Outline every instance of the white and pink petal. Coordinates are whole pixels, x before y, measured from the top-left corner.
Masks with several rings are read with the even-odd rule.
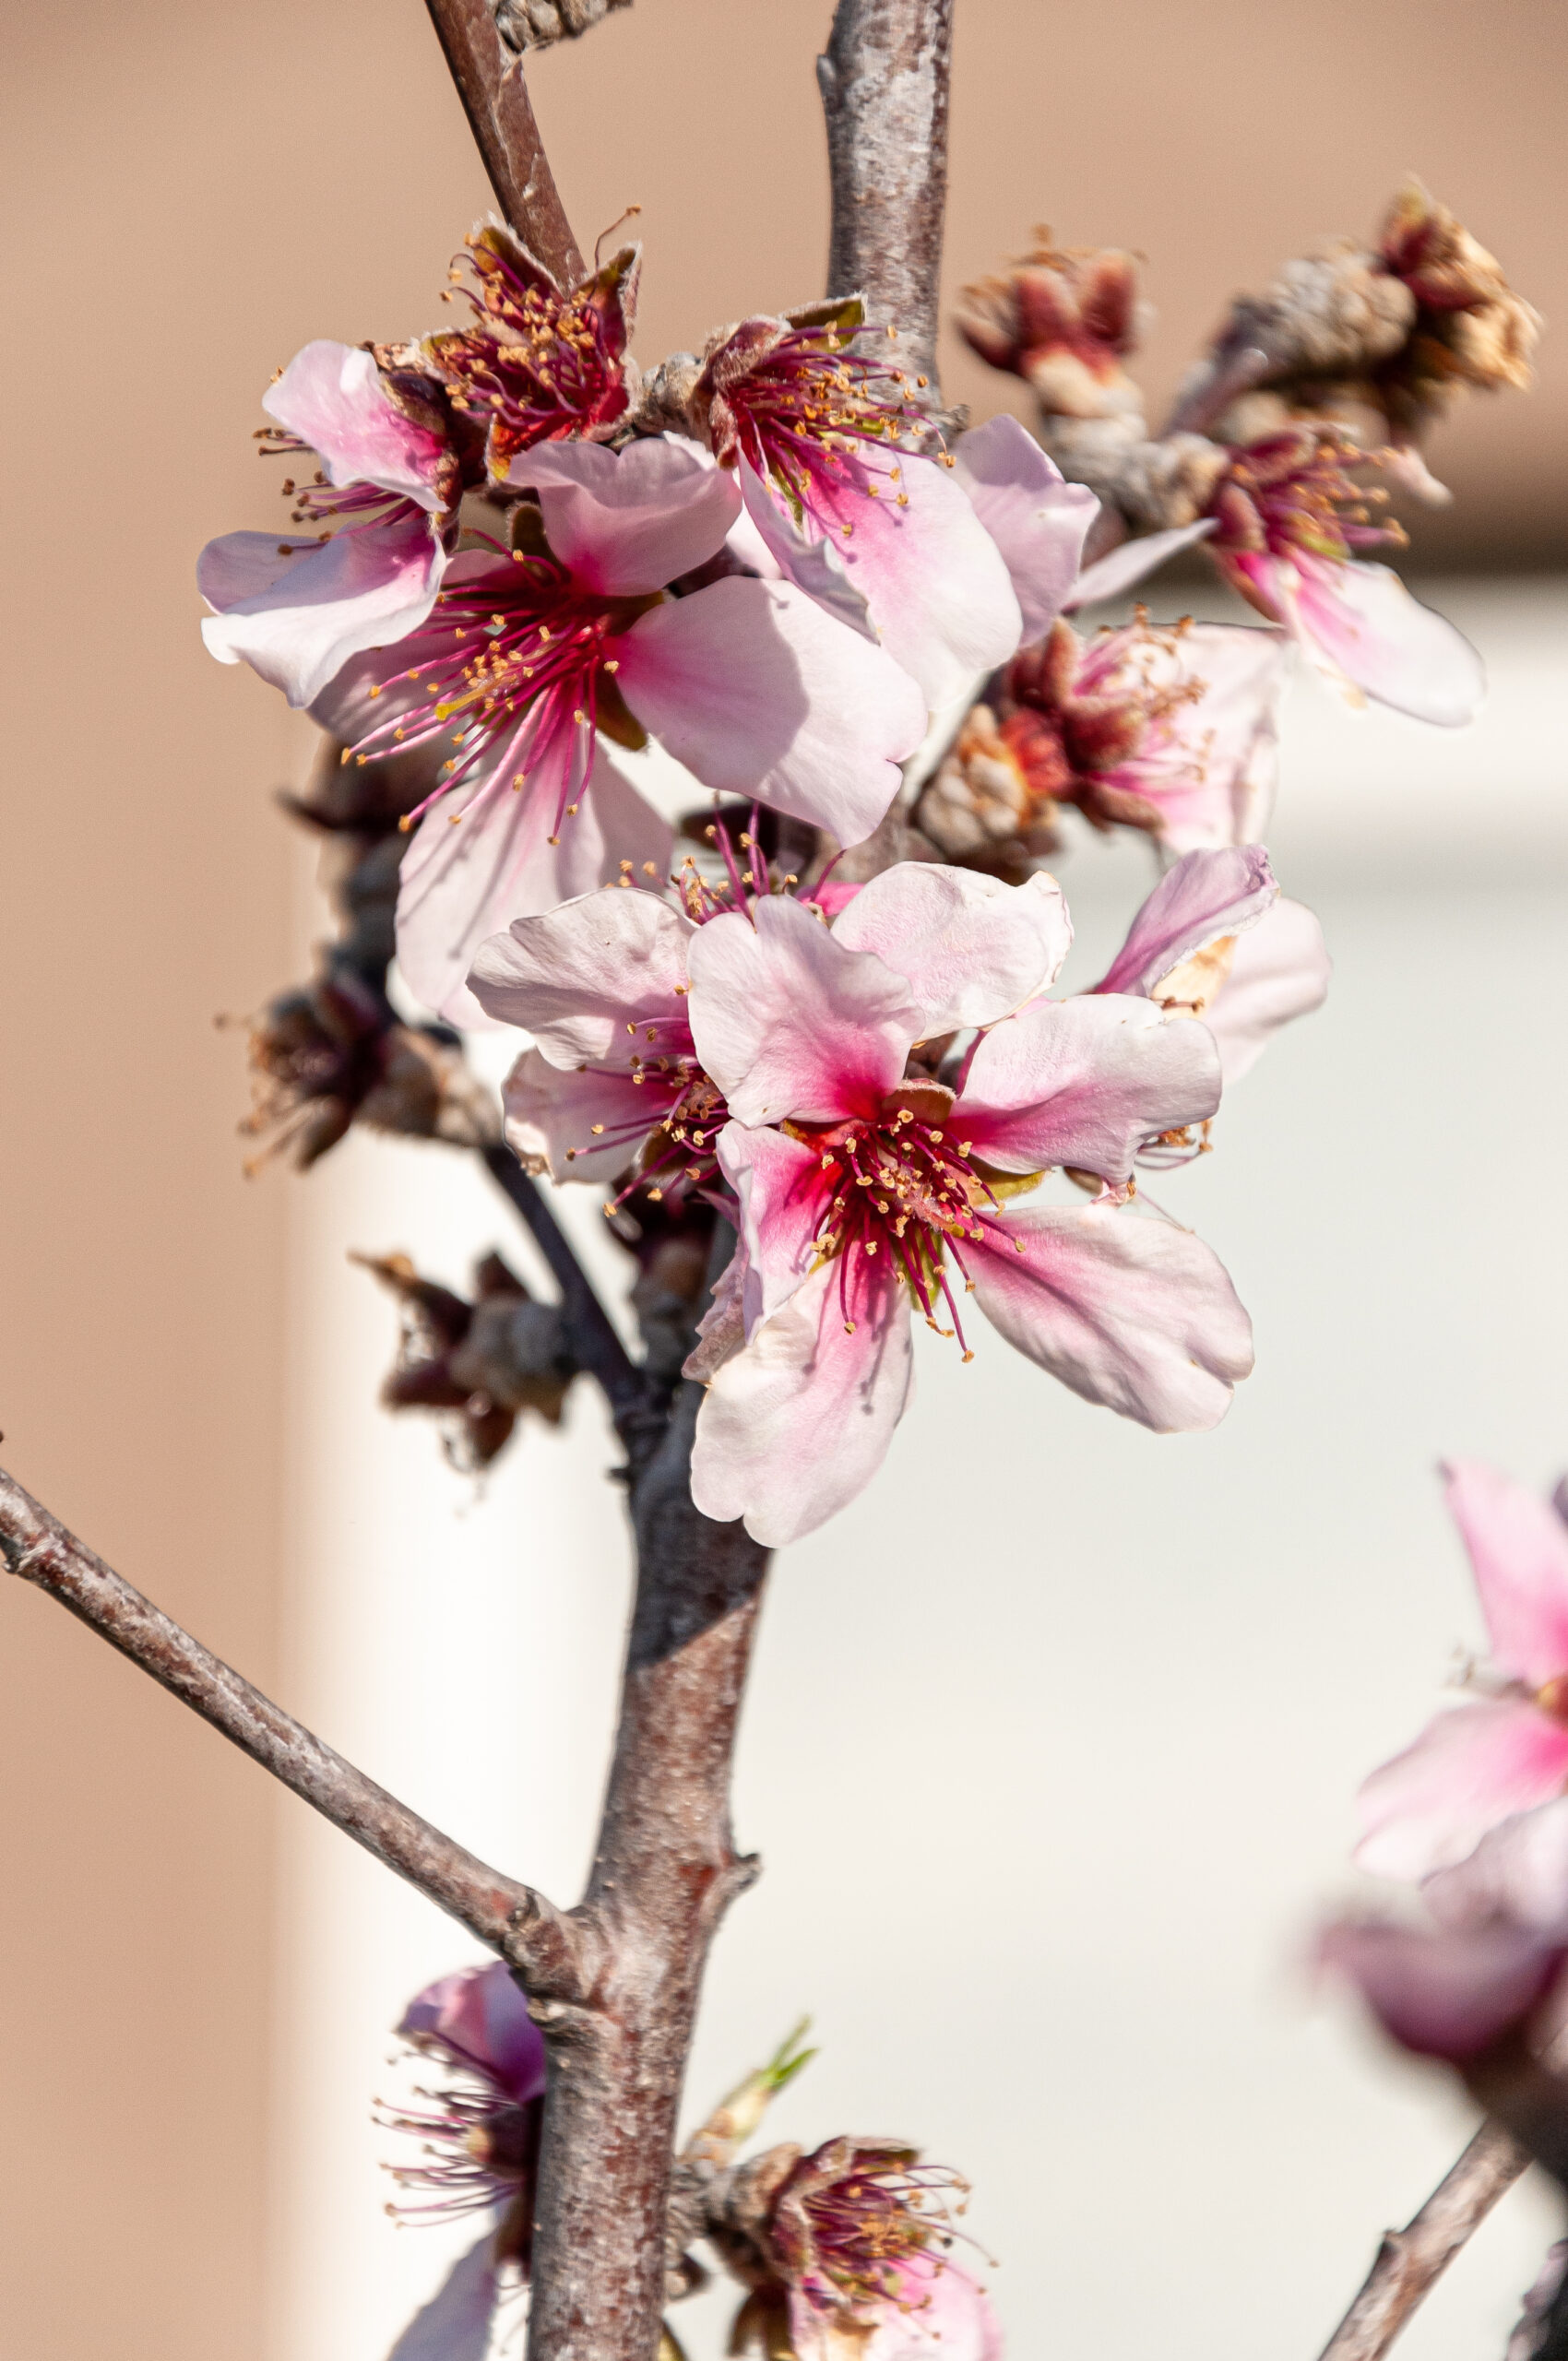
[[[263,397],[262,407],[271,418],[319,455],[328,483],[340,488],[357,482],[372,484],[435,513],[445,505],[440,484],[446,469],[447,448],[442,434],[406,417],[387,392],[370,351],[320,338],[303,348]]]
[[[197,564],[197,588],[213,611],[201,624],[208,650],[222,663],[246,662],[295,706],[312,705],[350,658],[400,641],[428,620],[447,564],[443,546],[424,512],[410,502],[376,524],[338,532],[324,542],[281,541],[273,534],[237,531],[208,543]]]
[[[1468,1552],[1496,1665],[1535,1689],[1568,1676],[1568,1530],[1550,1501],[1482,1462],[1460,1461],[1447,1465],[1445,1498]]]
[[[1190,1019],[1168,1021],[1155,1003],[1131,996],[1102,993],[1039,1004],[987,1031],[978,1045],[949,1124],[984,1162],[1008,1173],[1024,1174],[1059,1166],[1091,1172],[1111,1182],[1125,1182],[1146,1138],[1207,1120],[1219,1105],[1221,1084],[1218,1050],[1206,1027]]]
[[[923,1034],[932,1038],[958,1028],[987,1026],[1008,1014],[1053,982],[1071,944],[1072,930],[1059,885],[1042,872],[1016,887],[975,871],[905,861],[869,880],[833,923],[834,940],[853,951],[873,954],[907,980],[923,1013]]]
[[[508,931],[482,943],[470,971],[469,987],[489,1017],[530,1032],[542,1056],[562,1068],[606,1059],[624,1065],[634,1052],[644,1061],[668,1049],[690,1047],[685,1004],[687,948],[693,923],[659,894],[632,888],[604,887],[547,911],[514,919]]]
[[[561,441],[535,447],[512,461],[507,481],[537,492],[550,548],[580,585],[607,599],[649,594],[701,565],[722,546],[741,510],[740,493],[731,475],[715,468],[684,439],[661,435],[635,439],[619,453],[593,441]]]
[[[1100,506],[1096,495],[1084,485],[1068,483],[1028,431],[1011,414],[1001,413],[960,437],[955,448],[956,474],[979,518],[1003,555],[1020,608],[1024,643],[1043,639],[1072,598],[1087,534]]]
[[[1365,1833],[1353,1857],[1362,1869],[1390,1878],[1416,1880],[1464,1860],[1490,1830],[1513,1815],[1546,1802],[1568,1787],[1568,1727],[1549,1718],[1525,1701],[1488,1699],[1441,1713],[1410,1747],[1372,1774],[1360,1788],[1357,1805]]]

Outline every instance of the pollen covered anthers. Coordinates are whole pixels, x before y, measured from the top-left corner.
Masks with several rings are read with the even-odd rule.
[[[955,2218],[965,2212],[969,2184],[951,2166],[921,2164],[918,2150],[888,2142],[845,2138],[835,2141],[796,2164],[775,2201],[768,2241],[789,2276],[826,2285],[823,2292],[852,2310],[891,2304],[903,2312],[918,2311],[929,2302],[929,2284],[953,2241]]]
[[[563,290],[509,231],[494,221],[468,234],[465,255],[454,264],[445,300],[467,302],[474,315],[472,326],[427,338],[422,352],[444,383],[455,409],[484,431],[486,469],[491,481],[505,481],[513,457],[540,443],[569,436],[596,436],[611,429],[626,410],[625,352],[635,314],[641,250],[629,244],[571,290]]]
[[[990,1171],[971,1156],[972,1143],[951,1137],[944,1127],[955,1105],[955,1092],[934,1080],[913,1078],[889,1091],[877,1116],[814,1131],[788,1122],[785,1131],[818,1150],[823,1186],[833,1191],[814,1241],[819,1261],[826,1264],[857,1251],[869,1257],[885,1253],[935,1332],[958,1343],[966,1364],[973,1358],[946,1267],[949,1254],[968,1292],[974,1289],[963,1258],[963,1243],[983,1241],[1003,1197],[1032,1188],[1042,1175],[1007,1176]],[[845,1334],[856,1333],[848,1296],[848,1262],[840,1262],[840,1295]],[[944,1327],[938,1311],[944,1304],[953,1325]]]
[[[1357,483],[1348,470],[1376,464],[1358,445],[1332,428],[1305,424],[1284,429],[1237,451],[1218,487],[1209,509],[1218,525],[1209,547],[1242,593],[1272,615],[1276,609],[1252,587],[1246,569],[1235,562],[1261,552],[1289,558],[1300,552],[1343,562],[1358,550],[1403,548],[1409,538],[1396,520],[1377,515],[1390,498],[1385,488]]]
[[[517,552],[511,575],[490,568],[479,581],[457,583],[444,591],[428,625],[403,643],[403,652],[421,657],[400,675],[418,699],[364,734],[353,749],[359,764],[445,738],[453,746],[431,794],[398,824],[407,833],[436,801],[455,788],[476,783],[473,801],[451,815],[454,825],[477,804],[525,788],[531,770],[547,764],[554,792],[552,838],[576,811],[593,765],[596,730],[634,744],[645,740],[615,692],[608,642],[659,600],[657,594],[612,601],[575,591],[568,570],[548,554]]]
[[[924,376],[910,377],[891,356],[896,332],[867,329],[862,302],[858,297],[816,305],[776,318],[756,316],[711,338],[688,404],[719,465],[733,465],[739,456],[784,492],[801,522],[825,485],[847,481],[867,495],[909,505],[896,447],[923,434],[930,425],[921,398],[929,385]]]

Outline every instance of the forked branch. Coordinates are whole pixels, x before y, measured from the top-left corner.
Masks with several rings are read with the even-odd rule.
[[[365,1775],[274,1703],[107,1566],[9,1477],[0,1471],[0,1555],[9,1572],[53,1597],[332,1822],[509,1962],[532,1989],[552,1994],[576,1987],[578,1937],[569,1922],[540,1896],[485,1864]]]

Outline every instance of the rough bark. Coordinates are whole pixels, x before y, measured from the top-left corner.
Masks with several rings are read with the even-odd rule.
[[[544,151],[519,59],[500,36],[492,0],[427,0],[428,8],[497,200],[505,218],[530,252],[564,287],[583,277],[584,266],[571,231]]]
[[[667,2219],[677,2113],[707,1952],[726,1904],[753,1879],[755,1865],[734,1852],[729,1808],[730,1769],[767,1556],[737,1525],[717,1525],[698,1513],[690,1498],[690,1453],[701,1388],[683,1384],[662,1444],[635,1484],[631,1508],[639,1560],[616,1743],[590,1887],[574,1918],[600,1971],[580,1999],[535,2003],[552,2057],[534,2244],[529,2361],[654,2361],[665,2294]]]
[[[947,136],[953,0],[838,0],[826,53],[816,62],[826,126],[833,202],[827,293],[866,292],[874,316],[897,325],[904,355],[935,385],[940,278],[947,170]]]
[[[6,1475],[0,1471],[0,1555],[10,1572],[52,1596],[350,1837],[458,1920],[542,1989],[580,1979],[575,1933],[562,1915],[531,1890],[491,1868],[415,1813],[312,1734],[120,1577]]]
[[[1385,2233],[1368,2278],[1321,2356],[1321,2361],[1379,2361],[1433,2284],[1530,2161],[1526,2149],[1500,2125],[1490,2121],[1481,2127],[1448,2174],[1404,2229]]]

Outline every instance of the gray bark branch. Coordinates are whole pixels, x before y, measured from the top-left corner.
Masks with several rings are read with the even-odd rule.
[[[827,294],[865,292],[873,316],[898,326],[903,354],[935,385],[941,262],[945,203],[953,0],[838,0],[826,50],[816,64],[825,114],[833,195]]]
[[[576,1981],[576,1942],[567,1921],[534,1892],[492,1869],[378,1786],[293,1719],[109,1568],[11,1478],[0,1470],[0,1556],[8,1571],[57,1600],[347,1834],[499,1952],[533,1986],[548,1990]]]
[[[585,271],[546,157],[519,59],[502,39],[491,0],[426,0],[431,17],[502,212],[527,248],[564,289],[581,279]]]
[[[1366,2281],[1321,2356],[1321,2361],[1380,2361],[1431,2287],[1530,2161],[1526,2149],[1497,2122],[1484,2123],[1444,2178],[1403,2230],[1386,2232]]]

